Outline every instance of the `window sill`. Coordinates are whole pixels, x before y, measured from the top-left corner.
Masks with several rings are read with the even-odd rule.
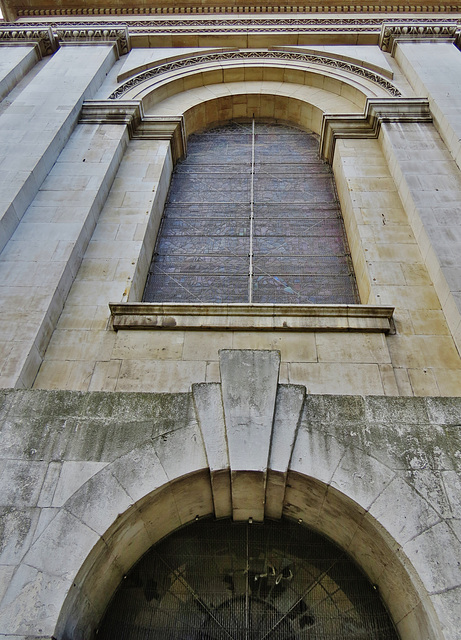
[[[113,328],[117,331],[128,329],[200,330],[269,331],[351,331],[390,333],[393,329],[392,318],[394,307],[366,305],[314,305],[239,304],[150,303],[110,303]]]

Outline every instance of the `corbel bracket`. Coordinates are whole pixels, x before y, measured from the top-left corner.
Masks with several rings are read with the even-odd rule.
[[[119,101],[107,100],[97,101],[90,100],[83,103],[80,120],[81,124],[121,124],[127,126],[130,138],[139,139],[166,140],[170,141],[173,159],[174,163],[186,155],[186,136],[183,116],[150,116],[144,114],[142,102],[138,100],[124,100]]]
[[[428,100],[424,98],[368,98],[366,106],[363,114],[323,114],[320,144],[320,153],[322,158],[331,164],[333,161],[336,139],[377,139],[382,122],[432,122]]]
[[[394,56],[396,46],[398,42],[419,42],[423,41],[428,42],[443,42],[454,43],[458,35],[458,25],[451,23],[443,23],[445,22],[424,24],[420,23],[398,23],[388,24],[384,23],[381,28],[379,43],[380,48]]]

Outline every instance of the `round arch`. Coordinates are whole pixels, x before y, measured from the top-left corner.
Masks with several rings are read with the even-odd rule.
[[[257,83],[269,81],[280,83],[288,83],[325,90],[339,96],[346,96],[359,107],[364,103],[367,97],[387,97],[400,95],[398,88],[387,78],[360,64],[348,63],[326,57],[279,49],[281,50],[268,50],[223,51],[181,58],[158,65],[127,78],[109,95],[110,99],[132,99],[142,100],[146,110],[152,110],[153,106],[168,97],[204,86],[238,83]]]
[[[75,578],[61,610],[55,634],[58,640],[88,640],[92,639],[112,595],[127,572],[151,546],[180,527],[198,518],[215,515],[216,509],[216,496],[212,490],[209,470],[204,468],[169,482],[148,494],[131,506],[110,525],[87,556]],[[306,526],[330,539],[352,557],[379,591],[396,626],[402,640],[421,638],[436,640],[442,638],[433,608],[426,591],[411,563],[385,528],[356,502],[344,494],[321,481],[297,472],[289,472],[283,508],[283,516]],[[104,486],[100,486],[100,507],[104,511]]]
[[[366,99],[360,107],[346,96],[339,96],[324,89],[302,86],[290,83],[279,83],[272,81],[261,82],[257,88],[246,82],[233,82],[187,90],[161,101],[150,108],[143,103],[145,114],[163,118],[183,116],[185,132],[187,136],[196,131],[225,123],[234,120],[252,118],[282,122],[316,132],[321,135],[323,114],[356,114],[364,110]]]
[[[186,131],[188,135],[198,129],[233,119],[243,117],[274,118],[310,129],[320,134],[323,114],[363,114],[368,98],[389,96],[383,92],[376,93],[355,87],[347,82],[316,73],[316,83],[308,84],[306,75],[288,74],[269,73],[265,71],[260,80],[246,80],[238,74],[232,77],[232,81],[220,81],[219,74],[205,71],[182,80],[174,80],[160,88],[151,87],[138,94],[133,95],[130,99],[141,99],[144,112],[147,116],[169,117],[183,115],[185,119]]]
[[[189,135],[202,129],[209,128],[229,121],[254,118],[264,120],[281,122],[315,132],[319,136],[321,132],[323,114],[325,110],[325,105],[314,102],[308,102],[301,98],[294,95],[285,94],[281,93],[259,93],[255,94],[237,93],[203,100],[196,95],[183,112],[186,130]]]
[[[120,584],[103,618],[98,633],[101,640],[113,640],[114,636],[127,640],[144,632],[148,638],[188,638],[198,640],[224,638],[305,638],[357,638],[370,636],[376,640],[398,640],[393,624],[383,606],[377,590],[364,576],[350,556],[324,536],[303,525],[284,518],[257,524],[248,521],[234,522],[228,519],[215,520],[208,518],[191,523],[171,534],[148,551],[130,570]]]

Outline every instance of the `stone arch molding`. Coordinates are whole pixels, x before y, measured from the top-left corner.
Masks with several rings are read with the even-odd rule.
[[[264,76],[278,81],[286,81],[287,77],[295,78],[294,82],[318,87],[324,82],[323,78],[327,78],[333,92],[340,94],[342,85],[348,85],[368,97],[377,96],[397,97],[401,96],[400,90],[389,78],[363,63],[300,50],[277,48],[271,49],[219,50],[193,54],[176,59],[151,65],[146,69],[122,81],[119,85],[109,96],[109,100],[126,99],[143,99],[164,87],[168,87],[168,95],[180,92],[184,86],[191,87],[216,83],[217,78],[222,82],[262,80]],[[154,102],[151,95],[149,102]]]
[[[458,629],[456,621],[450,622],[450,600],[459,594],[459,568],[447,564],[447,559],[460,557],[460,542],[453,534],[436,498],[438,473],[426,471],[440,455],[447,468],[449,450],[440,451],[440,427],[428,428],[430,406],[414,398],[308,396],[303,386],[278,384],[280,353],[273,351],[230,350],[220,352],[221,383],[195,384],[189,394],[97,394],[86,400],[98,416],[105,411],[110,420],[100,441],[107,452],[106,460],[93,467],[94,474],[61,505],[53,503],[15,576],[16,597],[8,604],[10,620],[25,620],[15,633],[52,635],[59,640],[91,639],[109,600],[123,576],[151,545],[177,528],[201,516],[230,517],[237,520],[289,517],[326,535],[350,553],[380,591],[403,640],[454,640]],[[132,419],[127,433],[114,424],[118,415]],[[411,434],[423,425],[419,440],[426,443],[424,449],[417,450]],[[424,483],[433,490],[424,495]],[[86,438],[83,424],[80,438]]]

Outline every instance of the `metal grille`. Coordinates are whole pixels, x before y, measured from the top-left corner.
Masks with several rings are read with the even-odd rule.
[[[388,640],[398,639],[392,623],[376,591],[349,557],[325,538],[298,524],[269,522],[263,525],[241,523],[201,521],[178,531],[150,550],[134,567],[122,582],[106,613],[98,635],[101,640]]]
[[[305,304],[310,303],[355,303],[359,301],[332,172],[318,157],[318,139],[314,134],[277,124],[256,123],[235,123],[190,136],[187,157],[175,170],[144,294],[144,301],[166,302],[228,303],[232,302]]]

